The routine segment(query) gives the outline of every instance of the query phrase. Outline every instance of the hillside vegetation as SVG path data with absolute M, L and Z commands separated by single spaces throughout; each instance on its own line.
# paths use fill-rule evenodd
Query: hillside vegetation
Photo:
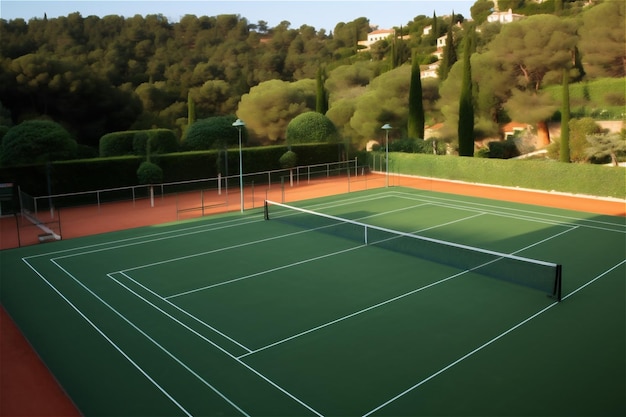
M 364 52 L 358 45 L 374 28 L 369 18 L 362 17 L 350 22 L 339 22 L 331 33 L 305 25 L 292 29 L 288 21 L 270 29 L 264 21 L 253 23 L 239 15 L 198 16 L 186 15 L 174 23 L 161 15 L 85 17 L 76 12 L 62 18 L 0 21 L 0 136 L 24 121 L 43 118 L 61 124 L 77 142 L 78 157 L 96 156 L 101 137 L 112 132 L 161 128 L 172 130 L 183 150 L 188 127 L 194 122 L 218 116 L 245 120 L 248 145 L 285 144 L 288 123 L 301 114 L 321 108 L 336 127 L 339 139 L 349 147 L 362 150 L 368 141 L 384 138 L 380 126 L 388 122 L 393 128 L 390 139 L 427 140 L 407 136 L 407 128 L 412 59 L 426 65 L 436 61 L 436 39 L 445 35 L 448 43 L 440 53 L 439 78 L 421 78 L 421 92 L 426 126 L 443 125 L 436 135 L 448 153 L 455 153 L 458 145 L 459 96 L 464 72 L 462 54 L 470 52 L 474 139 L 499 137 L 501 125 L 511 120 L 528 123 L 540 130 L 546 120 L 559 118 L 562 98 L 558 95 L 564 69 L 570 73 L 573 118 L 585 115 L 622 117 L 625 68 L 624 3 L 598 0 L 590 2 L 550 0 L 540 3 L 531 0 L 499 1 L 499 7 L 528 15 L 522 20 L 509 24 L 489 23 L 485 20 L 494 7 L 491 1 L 479 0 L 473 5 L 471 19 L 460 15 L 399 17 L 395 36 L 378 42 Z

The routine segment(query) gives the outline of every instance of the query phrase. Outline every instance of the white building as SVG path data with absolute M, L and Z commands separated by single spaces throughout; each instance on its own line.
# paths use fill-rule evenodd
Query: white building
M 498 22 L 502 24 L 506 24 L 523 19 L 526 16 L 522 15 L 513 13 L 511 8 L 505 12 L 496 11 L 487 17 L 487 22 L 491 23 Z
M 358 45 L 365 47 L 360 50 L 367 50 L 375 43 L 393 36 L 396 32 L 394 30 L 386 29 L 378 29 L 380 30 L 375 30 L 369 33 L 368 32 L 367 40 L 358 42 Z

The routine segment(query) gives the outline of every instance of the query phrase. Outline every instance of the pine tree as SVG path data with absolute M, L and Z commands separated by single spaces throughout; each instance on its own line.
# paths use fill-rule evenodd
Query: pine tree
M 411 77 L 410 81 L 407 134 L 409 138 L 420 139 L 424 139 L 425 117 L 424 113 L 422 87 L 419 60 L 416 53 L 414 53 L 412 59 Z
M 473 27 L 465 40 L 463 59 L 463 75 L 461 91 L 459 103 L 459 119 L 458 126 L 459 156 L 473 156 L 474 152 L 474 113 L 472 91 L 471 66 L 470 59 L 473 48 Z

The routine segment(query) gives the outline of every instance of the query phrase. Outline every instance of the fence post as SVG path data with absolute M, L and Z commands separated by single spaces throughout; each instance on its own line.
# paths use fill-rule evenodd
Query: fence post
M 284 176 L 281 176 L 281 187 L 282 193 L 281 202 L 284 203 L 285 203 L 285 189 L 284 180 Z

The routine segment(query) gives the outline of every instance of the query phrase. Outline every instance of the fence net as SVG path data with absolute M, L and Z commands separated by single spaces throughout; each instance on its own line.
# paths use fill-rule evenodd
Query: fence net
M 43 242 L 53 240 L 61 240 L 61 233 L 60 220 L 58 212 L 55 213 L 53 206 L 49 206 L 49 213 L 42 213 L 40 214 L 36 199 L 22 190 L 18 186 L 18 192 L 20 207 L 20 217 L 21 219 L 18 223 L 18 228 L 25 230 L 36 228 L 38 233 L 38 241 Z

